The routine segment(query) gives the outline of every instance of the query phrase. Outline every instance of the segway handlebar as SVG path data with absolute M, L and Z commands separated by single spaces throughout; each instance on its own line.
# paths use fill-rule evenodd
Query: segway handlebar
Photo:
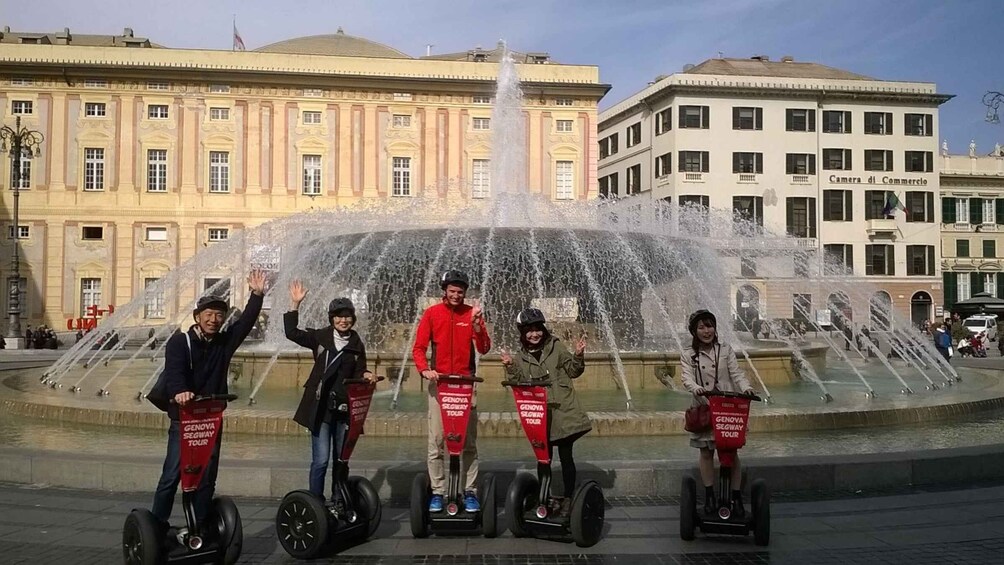
M 480 383 L 485 382 L 483 378 L 475 376 L 453 375 L 439 375 L 438 380 L 441 381 L 471 382 L 476 383 Z
M 344 379 L 343 383 L 347 385 L 362 384 L 375 384 L 386 379 L 382 376 L 377 376 L 375 381 L 371 381 L 367 379 L 363 378 L 352 378 Z
M 191 401 L 194 402 L 200 402 L 217 400 L 221 400 L 231 402 L 238 399 L 238 395 L 234 394 L 211 394 L 207 395 L 198 395 L 193 397 Z M 170 401 L 171 404 L 177 404 L 173 397 Z
M 508 379 L 502 381 L 501 384 L 504 387 L 527 386 L 537 386 L 548 387 L 552 386 L 550 380 L 545 379 L 533 380 L 535 379 L 527 380 L 518 380 Z
M 751 401 L 761 401 L 761 398 L 755 394 L 747 394 L 740 392 L 725 391 L 716 389 L 712 390 L 706 390 L 700 394 L 701 396 L 710 397 L 716 396 L 730 398 L 740 398 L 747 399 Z

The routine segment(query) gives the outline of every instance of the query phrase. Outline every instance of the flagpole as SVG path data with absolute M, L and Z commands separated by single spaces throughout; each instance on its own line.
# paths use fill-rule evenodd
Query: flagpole
M 236 52 L 236 39 L 237 35 L 236 24 L 236 15 L 234 12 L 232 22 L 232 52 Z

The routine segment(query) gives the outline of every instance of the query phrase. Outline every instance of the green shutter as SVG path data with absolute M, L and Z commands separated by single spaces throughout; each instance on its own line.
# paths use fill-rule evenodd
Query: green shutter
M 1001 276 L 1001 273 L 998 273 L 996 280 L 996 292 L 995 297 L 999 298 L 1004 297 L 1004 276 Z
M 983 274 L 978 272 L 971 272 L 970 275 L 971 288 L 971 292 L 970 296 L 975 296 L 976 294 L 984 291 L 984 281 Z
M 995 199 L 995 220 L 998 225 L 1004 225 L 1004 199 Z
M 956 198 L 948 197 L 942 197 L 942 222 L 946 224 L 952 224 L 956 222 Z M 1000 217 L 1001 206 L 998 204 L 998 217 Z
M 817 219 L 816 198 L 807 198 L 809 228 L 808 233 L 808 238 L 816 238 Z
M 951 272 L 943 272 L 943 290 L 944 294 L 943 299 L 943 303 L 946 314 L 952 310 L 957 298 L 957 273 Z M 1000 280 L 997 284 L 1000 285 Z
M 977 198 L 969 198 L 970 214 L 970 224 L 979 225 L 982 223 L 983 216 L 982 203 L 983 199 Z

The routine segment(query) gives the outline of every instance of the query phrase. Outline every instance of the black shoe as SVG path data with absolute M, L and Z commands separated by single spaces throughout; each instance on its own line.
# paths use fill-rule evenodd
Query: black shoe
M 706 495 L 706 499 L 704 507 L 704 515 L 710 515 L 715 514 L 717 509 L 717 505 L 714 494 Z
M 732 502 L 732 516 L 735 518 L 740 519 L 744 518 L 746 513 L 741 497 L 735 497 Z

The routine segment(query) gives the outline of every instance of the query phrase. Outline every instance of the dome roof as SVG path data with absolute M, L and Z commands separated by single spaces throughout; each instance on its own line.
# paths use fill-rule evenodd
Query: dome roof
M 340 26 L 335 34 L 319 35 L 295 38 L 278 42 L 255 49 L 258 52 L 337 56 L 387 58 L 411 58 L 410 56 L 394 48 L 362 38 L 346 35 Z

